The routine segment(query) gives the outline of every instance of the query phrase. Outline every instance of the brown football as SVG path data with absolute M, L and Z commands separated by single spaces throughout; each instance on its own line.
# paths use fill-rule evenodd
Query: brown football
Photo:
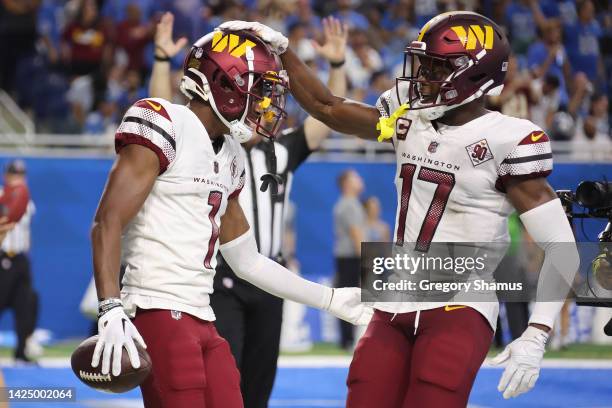
M 98 337 L 97 335 L 89 338 L 84 341 L 76 348 L 71 357 L 71 363 L 72 369 L 75 374 L 82 382 L 91 387 L 100 391 L 112 393 L 121 393 L 126 392 L 138 386 L 143 383 L 150 373 L 152 366 L 150 357 L 146 351 L 139 343 L 135 342 L 140 358 L 141 365 L 139 369 L 134 369 L 132 366 L 125 348 L 123 350 L 121 364 L 121 372 L 119 376 L 115 377 L 111 373 L 104 375 L 101 372 L 101 361 L 97 368 L 91 366 L 92 357 Z

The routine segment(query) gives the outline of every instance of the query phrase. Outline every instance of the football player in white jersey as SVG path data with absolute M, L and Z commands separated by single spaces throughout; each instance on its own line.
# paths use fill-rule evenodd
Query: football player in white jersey
M 244 164 L 239 143 L 248 141 L 254 132 L 273 138 L 285 114 L 283 109 L 286 78 L 280 62 L 265 43 L 249 32 L 214 31 L 197 41 L 185 59 L 181 89 L 191 100 L 187 106 L 173 104 L 158 98 L 139 100 L 127 111 L 117 131 L 115 142 L 118 154 L 96 212 L 92 235 L 94 272 L 99 302 L 99 339 L 93 354 L 92 366 L 102 365 L 102 373 L 120 374 L 122 350 L 125 346 L 133 366 L 137 368 L 141 364 L 133 341 L 146 345 L 153 364 L 152 373 L 141 386 L 145 406 L 170 408 L 205 407 L 233 408 L 243 406 L 238 371 L 226 341 L 219 336 L 213 324 L 215 317 L 209 303 L 218 249 L 238 276 L 275 295 L 324 310 L 357 324 L 367 324 L 372 310 L 360 303 L 360 291 L 356 288 L 332 289 L 303 279 L 260 254 L 237 198 L 244 183 Z M 120 263 L 125 269 L 121 292 L 119 282 Z
M 392 142 L 397 155 L 397 212 L 394 238 L 397 246 L 426 253 L 434 242 L 508 243 L 507 218 L 515 209 L 530 235 L 545 251 L 544 271 L 554 270 L 554 287 L 567 288 L 563 282 L 570 282 L 578 267 L 579 259 L 572 231 L 559 200 L 545 178 L 552 170 L 552 154 L 548 137 L 533 123 L 486 110 L 483 96 L 498 94 L 503 86 L 510 49 L 503 31 L 490 19 L 472 12 L 449 12 L 436 16 L 423 26 L 417 39 L 406 46 L 403 76 L 396 79 L 396 87 L 382 94 L 375 107 L 332 95 L 288 47 L 283 35 L 259 23 L 235 21 L 223 23 L 222 28 L 251 30 L 267 42 L 280 57 L 291 80 L 291 91 L 301 105 L 313 116 L 337 131 L 366 139 Z M 495 327 L 498 310 L 497 302 L 388 302 L 375 304 L 375 314 L 355 351 L 347 382 L 349 389 L 347 407 L 355 407 L 465 407 L 477 372 L 488 351 Z M 537 380 L 548 334 L 563 304 L 566 288 L 557 302 L 536 302 L 527 330 L 495 359 L 496 363 L 508 362 L 498 387 L 506 399 L 530 390 Z

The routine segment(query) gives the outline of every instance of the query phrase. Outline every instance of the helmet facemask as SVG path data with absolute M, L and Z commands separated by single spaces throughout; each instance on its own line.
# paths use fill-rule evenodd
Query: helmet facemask
M 414 41 L 405 51 L 402 76 L 396 78 L 396 91 L 398 100 L 402 103 L 408 103 L 411 110 L 420 110 L 429 121 L 439 118 L 447 111 L 462 105 L 469 101 L 460 101 L 459 93 L 456 87 L 456 78 L 468 68 L 474 64 L 469 55 L 461 54 L 440 56 L 425 52 L 425 43 Z
M 246 122 L 254 129 L 257 134 L 267 138 L 273 139 L 280 129 L 284 119 L 288 116 L 284 109 L 286 100 L 286 93 L 288 89 L 288 79 L 286 71 L 282 70 L 278 73 L 271 71 L 261 74 L 260 73 L 248 92 L 249 98 L 249 105 L 246 117 Z

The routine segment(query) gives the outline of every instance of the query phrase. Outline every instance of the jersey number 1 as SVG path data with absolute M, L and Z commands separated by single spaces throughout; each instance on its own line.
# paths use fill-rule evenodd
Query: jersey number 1
M 219 237 L 219 233 L 220 229 L 215 220 L 215 218 L 220 208 L 222 200 L 222 193 L 218 191 L 212 191 L 209 195 L 208 201 L 208 205 L 210 205 L 211 209 L 208 215 L 211 224 L 212 230 L 210 239 L 208 243 L 208 248 L 206 256 L 204 260 L 204 266 L 208 269 L 212 269 L 211 262 L 213 256 L 216 243 Z
M 426 214 L 417 239 L 415 249 L 418 251 L 427 252 L 429 248 L 435 232 L 444 212 L 449 196 L 455 184 L 455 178 L 454 174 L 425 167 L 421 167 L 418 176 L 418 180 L 434 183 L 438 185 L 435 191 L 431 202 Z M 413 164 L 406 163 L 402 165 L 400 177 L 403 181 L 402 186 L 399 217 L 397 226 L 396 245 L 403 247 L 406 219 L 413 181 L 414 174 L 417 166 Z

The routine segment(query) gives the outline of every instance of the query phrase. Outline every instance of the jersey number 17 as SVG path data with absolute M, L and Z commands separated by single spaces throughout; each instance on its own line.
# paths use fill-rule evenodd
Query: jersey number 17
M 444 212 L 448 200 L 451 192 L 455 184 L 455 178 L 454 174 L 425 167 L 421 167 L 416 180 L 437 184 L 432 200 L 426 213 L 418 236 L 416 242 L 415 250 L 423 252 L 428 251 L 435 232 Z M 402 185 L 399 216 L 397 222 L 396 245 L 403 246 L 407 212 L 413 184 L 413 180 L 417 165 L 406 163 L 402 165 L 401 171 L 399 176 L 402 180 Z

